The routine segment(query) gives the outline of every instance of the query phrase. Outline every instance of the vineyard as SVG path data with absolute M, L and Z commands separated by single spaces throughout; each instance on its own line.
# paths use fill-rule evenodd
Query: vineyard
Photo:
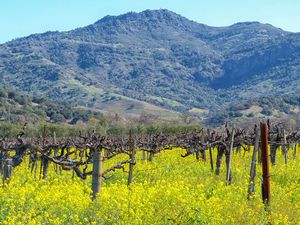
M 3 179 L 3 186 L 0 190 L 1 202 L 0 220 L 2 224 L 172 224 L 299 224 L 300 212 L 300 176 L 298 169 L 299 157 L 297 153 L 300 136 L 300 132 L 286 129 L 282 124 L 272 125 L 268 123 L 246 129 L 242 129 L 227 125 L 217 129 L 199 129 L 172 135 L 161 133 L 145 135 L 130 131 L 128 135 L 98 136 L 94 131 L 71 138 L 56 138 L 55 133 L 47 135 L 45 126 L 40 138 L 26 138 L 26 123 L 14 140 L 1 139 L 0 146 L 1 172 Z

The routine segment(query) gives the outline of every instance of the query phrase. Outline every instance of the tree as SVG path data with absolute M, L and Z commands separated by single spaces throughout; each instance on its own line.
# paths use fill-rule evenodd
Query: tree
M 61 114 L 57 113 L 55 113 L 49 118 L 55 123 L 61 123 L 66 121 L 65 117 Z
M 8 96 L 7 90 L 6 90 L 3 88 L 1 88 L 0 91 L 0 97 L 5 98 L 9 97 Z

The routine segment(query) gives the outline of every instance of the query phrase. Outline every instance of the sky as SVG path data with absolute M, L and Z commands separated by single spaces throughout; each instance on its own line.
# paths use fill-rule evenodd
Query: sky
M 300 0 L 0 0 L 0 44 L 19 37 L 27 36 L 34 33 L 40 33 L 48 31 L 65 31 L 88 25 L 95 22 L 103 17 L 107 15 L 119 15 L 131 11 L 136 12 L 140 12 L 147 9 L 167 9 L 175 12 L 192 20 L 212 26 L 224 26 L 231 25 L 238 22 L 253 21 L 258 21 L 264 23 L 268 23 L 288 31 L 300 32 Z

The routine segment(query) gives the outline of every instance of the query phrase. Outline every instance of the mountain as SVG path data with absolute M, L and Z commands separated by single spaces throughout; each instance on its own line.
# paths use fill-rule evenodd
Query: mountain
M 144 112 L 154 112 L 159 115 L 187 111 L 204 116 L 216 115 L 233 104 L 255 98 L 275 96 L 298 96 L 300 89 L 300 33 L 287 32 L 268 24 L 253 22 L 238 23 L 227 27 L 213 27 L 197 23 L 167 10 L 147 10 L 140 13 L 131 12 L 120 16 L 107 16 L 88 26 L 65 32 L 48 32 L 17 39 L 0 45 L 0 75 L 1 85 L 14 88 L 32 96 L 42 95 L 62 104 L 75 104 L 105 111 L 119 111 L 125 114 L 138 114 Z

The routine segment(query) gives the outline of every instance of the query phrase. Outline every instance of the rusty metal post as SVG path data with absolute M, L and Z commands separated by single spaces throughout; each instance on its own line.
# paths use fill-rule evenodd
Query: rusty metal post
M 270 203 L 270 173 L 269 164 L 270 166 L 269 159 L 268 140 L 268 129 L 267 124 L 263 123 L 260 124 L 261 132 L 261 139 L 262 167 L 263 178 L 262 189 L 262 198 L 266 205 L 269 205 Z

